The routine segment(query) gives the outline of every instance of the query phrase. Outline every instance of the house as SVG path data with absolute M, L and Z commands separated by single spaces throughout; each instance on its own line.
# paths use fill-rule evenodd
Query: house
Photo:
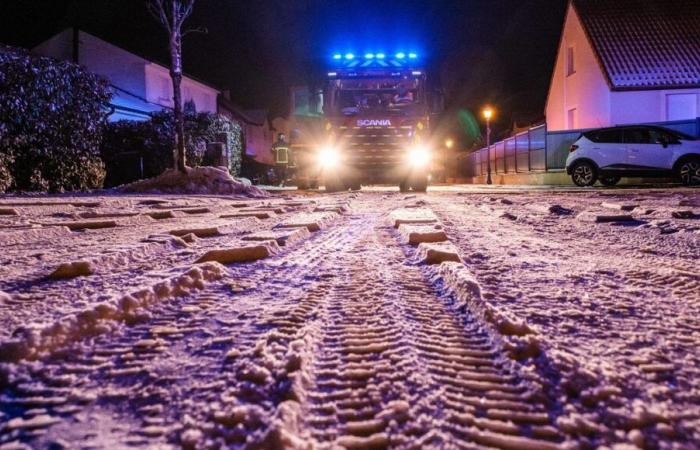
M 697 119 L 700 108 L 700 1 L 689 0 L 570 0 L 546 105 L 547 131 L 554 131 L 591 128 L 637 123 L 654 123 Z
M 70 60 L 84 66 L 89 70 L 105 77 L 110 80 L 113 92 L 112 106 L 115 112 L 110 116 L 110 120 L 147 120 L 150 113 L 173 107 L 172 94 L 172 84 L 168 68 L 162 65 L 125 50 L 88 33 L 75 29 L 67 29 L 35 47 L 31 52 L 41 55 L 63 60 Z M 183 102 L 193 101 L 198 112 L 217 112 L 220 91 L 211 85 L 188 76 L 184 76 L 182 82 Z
M 242 109 L 233 102 L 228 91 L 224 91 L 218 98 L 218 105 L 219 113 L 239 123 L 241 126 L 243 134 L 243 146 L 245 150 L 245 156 L 259 163 L 264 164 L 273 165 L 274 161 L 272 153 L 272 147 L 275 137 L 269 120 L 267 111 L 263 110 L 256 110 L 246 111 Z

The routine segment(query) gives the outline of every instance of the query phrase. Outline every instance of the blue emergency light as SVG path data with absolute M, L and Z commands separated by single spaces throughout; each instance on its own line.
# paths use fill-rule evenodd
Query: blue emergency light
M 401 66 L 406 64 L 408 60 L 414 61 L 420 57 L 417 52 L 411 52 L 401 51 L 387 55 L 385 52 L 368 52 L 357 55 L 353 52 L 341 53 L 332 53 L 332 59 L 339 62 L 344 61 L 340 64 L 355 67 L 359 65 L 363 67 L 367 67 L 371 65 L 380 65 L 385 67 L 389 64 Z

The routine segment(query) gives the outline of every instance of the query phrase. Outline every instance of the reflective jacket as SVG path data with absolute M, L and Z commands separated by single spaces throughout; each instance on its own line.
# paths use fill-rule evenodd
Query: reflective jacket
M 283 141 L 282 142 L 278 142 L 274 144 L 272 149 L 275 162 L 275 164 L 286 165 L 290 163 L 290 150 L 288 144 Z

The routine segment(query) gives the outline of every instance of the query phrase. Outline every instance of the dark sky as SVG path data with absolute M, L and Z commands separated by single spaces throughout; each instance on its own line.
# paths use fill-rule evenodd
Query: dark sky
M 428 56 L 432 76 L 442 82 L 450 109 L 475 109 L 489 101 L 499 109 L 502 128 L 507 127 L 514 115 L 542 113 L 567 0 L 364 0 L 197 0 L 194 14 L 187 24 L 192 27 L 206 27 L 209 33 L 188 35 L 184 45 L 185 69 L 192 75 L 232 91 L 235 100 L 247 108 L 268 108 L 276 115 L 286 111 L 289 85 L 304 84 L 314 74 L 322 73 L 324 62 L 334 51 L 355 50 L 359 52 L 370 46 L 394 47 L 409 46 Z M 165 35 L 145 9 L 145 0 L 0 0 L 0 42 L 29 48 L 77 21 L 83 29 L 130 50 L 156 60 L 166 61 Z

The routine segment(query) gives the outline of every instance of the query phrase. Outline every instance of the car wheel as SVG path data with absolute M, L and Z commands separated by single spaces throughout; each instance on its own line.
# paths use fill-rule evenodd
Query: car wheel
M 616 185 L 620 182 L 621 178 L 622 177 L 616 176 L 610 176 L 608 177 L 601 177 L 599 180 L 602 185 L 605 186 L 611 187 Z
M 678 170 L 678 176 L 683 185 L 690 186 L 695 186 L 700 185 L 700 158 L 692 158 L 684 161 L 679 165 Z
M 578 163 L 573 167 L 572 174 L 572 179 L 574 183 L 578 186 L 582 187 L 593 186 L 597 180 L 597 169 L 593 164 L 589 162 L 584 161 Z

